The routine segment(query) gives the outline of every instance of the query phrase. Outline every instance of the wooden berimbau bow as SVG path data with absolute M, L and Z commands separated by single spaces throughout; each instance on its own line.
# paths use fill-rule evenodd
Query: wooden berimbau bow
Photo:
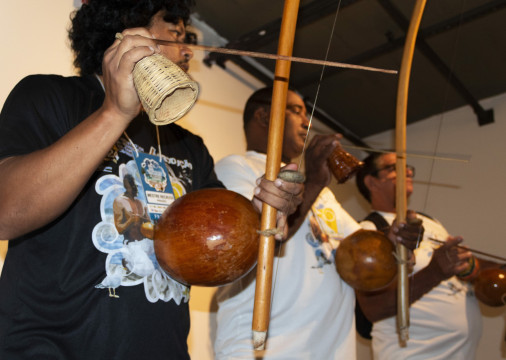
M 398 89 L 396 111 L 396 151 L 397 155 L 396 168 L 396 208 L 397 222 L 400 223 L 406 220 L 407 205 L 406 184 L 406 142 L 407 108 L 409 81 L 417 34 L 425 6 L 427 0 L 417 0 L 413 12 L 406 38 L 399 75 Z M 400 345 L 405 346 L 406 342 L 409 338 L 409 285 L 407 259 L 407 248 L 401 244 L 397 244 L 398 272 L 397 315 L 397 322 Z
M 256 284 L 252 325 L 254 350 L 264 350 L 270 316 L 270 312 L 272 285 L 273 264 L 275 240 L 273 235 L 264 235 L 266 231 L 276 228 L 276 209 L 264 203 L 262 211 L 261 224 L 261 229 L 264 234 L 260 235 L 259 253 L 257 267 Z M 272 181 L 276 179 L 280 168 L 281 160 L 285 114 L 291 62 L 286 60 L 277 60 L 276 63 L 271 108 L 265 178 Z M 299 0 L 285 0 L 278 47 L 278 55 L 291 56 L 293 48 L 293 44 L 298 12 Z
M 410 24 L 404 49 L 399 80 L 396 119 L 396 151 L 398 155 L 396 166 L 398 179 L 397 184 L 397 218 L 399 222 L 405 221 L 407 206 L 405 186 L 406 172 L 406 121 L 409 78 L 417 33 L 425 5 L 426 0 L 417 0 Z M 254 346 L 255 350 L 261 350 L 265 348 L 266 337 L 269 324 L 272 286 L 273 263 L 275 242 L 273 235 L 261 235 L 260 240 L 252 327 Z M 266 170 L 265 178 L 272 181 L 276 179 L 280 168 L 286 103 L 291 63 L 287 60 L 277 59 L 276 64 L 268 141 Z M 409 310 L 407 266 L 407 250 L 403 245 L 398 245 L 397 250 L 399 258 L 398 325 L 401 344 L 409 338 Z M 299 4 L 299 0 L 285 0 L 278 47 L 278 55 L 291 57 Z M 276 209 L 264 203 L 262 211 L 261 229 L 264 234 L 276 226 Z

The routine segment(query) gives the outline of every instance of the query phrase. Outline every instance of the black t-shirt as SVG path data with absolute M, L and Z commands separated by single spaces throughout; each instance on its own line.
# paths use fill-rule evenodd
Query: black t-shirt
M 140 174 L 134 160 L 135 150 L 147 153 L 157 153 L 157 136 L 155 127 L 142 112 L 125 131 L 131 140 L 122 135 L 71 206 L 58 218 L 44 227 L 17 239 L 11 239 L 0 282 L 0 359 L 185 359 L 189 357 L 186 343 L 189 330 L 188 288 L 172 280 L 161 270 L 155 258 L 152 239 L 130 239 L 116 230 L 112 204 L 125 193 L 123 178 L 127 173 L 140 180 Z M 11 92 L 0 115 L 0 158 L 25 154 L 47 147 L 63 136 L 99 107 L 105 96 L 96 77 L 64 77 L 52 75 L 35 75 L 23 79 Z M 162 153 L 176 197 L 200 188 L 224 186 L 215 177 L 213 161 L 201 138 L 173 123 L 159 128 Z M 28 170 L 25 177 L 38 177 Z M 141 204 L 143 192 L 139 186 L 139 196 Z

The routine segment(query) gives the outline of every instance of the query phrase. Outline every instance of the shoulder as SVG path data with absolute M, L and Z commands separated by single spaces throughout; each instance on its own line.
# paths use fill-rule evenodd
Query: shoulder
M 39 85 L 46 85 L 53 84 L 64 83 L 66 78 L 62 76 L 58 75 L 51 75 L 35 74 L 33 75 L 29 75 L 20 80 L 16 87 L 26 87 L 31 86 L 31 87 Z
M 32 104 L 40 110 L 45 108 L 49 108 L 53 109 L 57 106 L 61 106 L 65 104 L 71 104 L 76 105 L 80 103 L 88 103 L 89 99 L 97 99 L 97 103 L 101 101 L 103 97 L 103 91 L 97 79 L 93 76 L 81 77 L 74 76 L 70 77 L 66 77 L 58 75 L 29 75 L 18 82 L 9 95 L 6 101 L 6 107 L 11 105 L 15 107 L 23 104 L 27 105 Z
M 6 102 L 7 103 L 11 100 L 16 99 L 19 97 L 23 97 L 25 101 L 38 97 L 46 96 L 53 88 L 58 88 L 63 79 L 63 77 L 56 75 L 30 75 L 20 80 L 12 90 Z
M 371 221 L 367 220 L 364 220 L 359 223 L 362 229 L 369 230 L 377 230 L 377 228 L 375 224 Z
M 19 81 L 15 88 L 17 90 L 21 89 L 30 93 L 36 93 L 40 92 L 45 93 L 52 90 L 63 90 L 70 91 L 83 90 L 85 89 L 89 91 L 90 88 L 99 88 L 99 81 L 90 76 L 84 77 L 73 76 L 67 77 L 59 75 L 46 75 L 38 74 L 36 75 L 30 75 Z
M 360 223 L 361 227 L 366 230 L 381 230 L 383 231 L 389 227 L 392 223 L 396 215 L 392 213 L 383 212 L 379 211 L 373 211 L 367 215 Z
M 237 175 L 244 174 L 249 168 L 246 161 L 245 157 L 241 155 L 233 154 L 235 155 L 230 155 L 223 158 L 218 161 L 215 165 L 215 171 L 219 178 L 231 176 L 235 174 Z
M 218 176 L 224 175 L 229 175 L 237 177 L 247 176 L 260 177 L 265 173 L 265 157 L 261 154 L 250 152 L 242 155 L 237 154 L 229 155 L 221 159 L 216 163 L 215 170 Z
M 219 160 L 215 167 L 215 171 L 219 180 L 225 185 L 227 189 L 235 191 L 241 194 L 247 198 L 252 198 L 256 179 L 262 175 L 265 170 L 265 166 L 258 168 L 249 163 L 246 156 L 236 155 L 231 155 Z
M 234 155 L 229 155 L 219 160 L 216 164 L 216 168 L 225 168 L 230 167 L 241 166 L 245 164 L 246 160 L 244 156 L 243 155 L 233 154 Z
M 318 195 L 316 199 L 313 204 L 313 206 L 322 207 L 333 208 L 334 210 L 341 211 L 345 211 L 341 204 L 339 202 L 336 198 L 334 194 L 328 187 L 324 187 Z
M 324 199 L 329 200 L 335 203 L 340 206 L 342 206 L 341 205 L 336 198 L 333 192 L 328 187 L 324 187 L 321 191 L 318 197 Z

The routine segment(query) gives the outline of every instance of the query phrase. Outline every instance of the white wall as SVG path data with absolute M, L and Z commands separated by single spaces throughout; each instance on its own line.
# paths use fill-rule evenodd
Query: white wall
M 478 128 L 475 117 L 467 107 L 444 115 L 431 118 L 408 127 L 408 151 L 432 153 L 441 124 L 439 152 L 464 155 L 472 160 L 467 164 L 452 162 L 435 162 L 431 177 L 429 173 L 432 163 L 428 160 L 412 158 L 408 161 L 417 167 L 415 191 L 410 203 L 411 208 L 427 212 L 440 219 L 452 233 L 464 235 L 467 245 L 486 251 L 506 255 L 499 227 L 505 214 L 503 206 L 506 201 L 506 194 L 503 187 L 506 182 L 506 166 L 503 157 L 506 152 L 506 145 L 502 138 L 506 131 L 506 95 L 482 102 L 486 108 L 493 106 L 496 113 L 496 123 Z M 14 1 L 0 1 L 0 33 L 5 34 L 0 39 L 2 54 L 0 58 L 2 81 L 0 85 L 0 107 L 14 85 L 24 76 L 33 73 L 56 73 L 66 75 L 72 74 L 72 56 L 68 48 L 66 37 L 69 14 L 74 6 L 72 0 L 18 0 Z M 234 68 L 231 74 L 215 66 L 209 69 L 200 60 L 204 54 L 196 54 L 190 73 L 201 85 L 201 94 L 197 105 L 180 123 L 203 137 L 216 161 L 229 153 L 240 152 L 244 149 L 244 138 L 242 133 L 241 110 L 249 94 L 260 84 Z M 213 310 L 215 306 L 211 300 L 214 289 L 193 287 L 192 292 L 191 308 L 192 326 L 189 342 L 192 357 L 199 360 L 212 359 L 211 346 L 212 328 L 214 320 Z M 494 309 L 483 306 L 484 320 L 484 331 L 477 359 L 506 359 L 504 336 L 505 319 L 504 308 Z M 366 214 L 367 207 L 357 194 L 354 185 L 350 183 L 332 187 L 340 200 L 350 213 L 358 218 Z M 385 133 L 367 139 L 370 144 L 379 147 L 390 146 L 391 134 Z M 367 344 L 359 346 L 359 359 L 369 359 Z
M 2 49 L 2 56 L 0 56 L 0 72 L 2 80 L 0 84 L 0 107 L 2 106 L 7 96 L 16 83 L 26 75 L 34 73 L 55 73 L 65 75 L 72 75 L 72 57 L 67 45 L 66 34 L 65 30 L 68 25 L 69 14 L 74 8 L 71 0 L 19 0 L 17 1 L 0 1 L 0 49 Z M 0 240 L 0 275 L 7 247 L 7 242 Z
M 2 79 L 0 86 L 0 104 L 2 104 L 13 86 L 24 76 L 35 73 L 51 73 L 69 75 L 73 73 L 72 56 L 68 46 L 66 30 L 69 24 L 69 15 L 73 8 L 72 0 L 18 0 L 16 1 L 0 1 L 0 27 L 1 31 L 0 44 L 2 51 L 0 58 L 0 68 Z

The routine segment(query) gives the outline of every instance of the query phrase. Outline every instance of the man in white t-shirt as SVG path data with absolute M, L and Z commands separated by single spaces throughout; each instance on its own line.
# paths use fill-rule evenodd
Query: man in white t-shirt
M 232 284 L 219 288 L 217 292 L 218 311 L 217 318 L 217 332 L 214 349 L 216 360 L 233 359 L 342 359 L 351 360 L 356 358 L 356 340 L 354 316 L 355 297 L 353 289 L 339 277 L 334 264 L 334 253 L 341 239 L 360 229 L 359 225 L 341 206 L 327 187 L 332 177 L 326 160 L 338 143 L 339 135 L 316 135 L 305 151 L 305 173 L 306 177 L 303 203 L 290 219 L 289 240 L 279 245 L 274 262 L 273 292 L 270 321 L 265 350 L 254 352 L 252 341 L 252 317 L 254 301 L 256 271 L 252 271 L 244 278 Z M 257 91 L 248 99 L 244 112 L 244 126 L 248 151 L 243 155 L 231 155 L 218 162 L 215 167 L 218 177 L 228 189 L 238 192 L 248 198 L 252 198 L 256 179 L 265 172 L 267 142 L 272 88 L 265 88 Z M 309 124 L 304 103 L 294 91 L 288 91 L 282 159 L 285 164 L 302 154 Z
M 405 347 L 400 347 L 396 324 L 396 303 L 397 281 L 392 282 L 387 289 L 373 293 L 357 292 L 357 300 L 363 312 L 372 323 L 372 346 L 375 360 L 400 360 L 429 359 L 433 360 L 466 359 L 474 359 L 475 353 L 481 334 L 481 317 L 477 301 L 468 282 L 462 281 L 466 272 L 472 272 L 469 268 L 469 260 L 473 255 L 469 252 L 457 247 L 463 238 L 450 236 L 444 227 L 436 220 L 418 213 L 417 217 L 423 221 L 424 235 L 418 247 L 414 252 L 416 260 L 413 273 L 409 280 L 410 316 L 409 339 Z M 365 165 L 356 175 L 357 186 L 362 194 L 371 204 L 373 212 L 361 224 L 363 228 L 371 230 L 381 230 L 394 222 L 395 214 L 396 153 L 374 153 L 364 160 Z M 406 172 L 406 184 L 407 196 L 412 195 L 414 168 L 408 165 Z M 430 238 L 446 240 L 444 245 L 431 241 Z

